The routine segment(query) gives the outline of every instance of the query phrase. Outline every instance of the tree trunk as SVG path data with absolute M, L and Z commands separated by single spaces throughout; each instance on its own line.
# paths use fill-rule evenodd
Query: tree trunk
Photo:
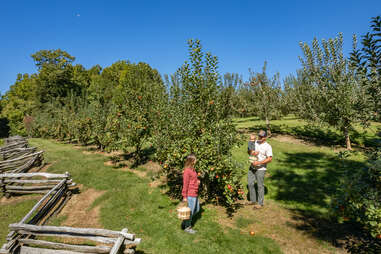
M 267 116 L 266 117 L 266 125 L 267 131 L 266 129 L 267 135 L 267 137 L 271 137 L 270 120 L 269 122 L 269 120 Z
M 352 150 L 350 138 L 349 133 L 348 127 L 345 127 L 344 130 L 345 139 L 346 143 L 346 149 L 348 150 Z

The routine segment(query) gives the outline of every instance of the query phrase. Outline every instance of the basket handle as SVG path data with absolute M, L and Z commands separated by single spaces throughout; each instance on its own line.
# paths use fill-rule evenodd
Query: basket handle
M 186 201 L 181 201 L 179 205 L 179 207 L 188 207 L 188 202 Z

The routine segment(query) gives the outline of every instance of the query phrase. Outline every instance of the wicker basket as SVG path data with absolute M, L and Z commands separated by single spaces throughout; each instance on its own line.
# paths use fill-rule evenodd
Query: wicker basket
M 182 220 L 186 220 L 190 219 L 191 211 L 192 210 L 188 207 L 185 206 L 177 208 L 177 214 L 178 218 Z

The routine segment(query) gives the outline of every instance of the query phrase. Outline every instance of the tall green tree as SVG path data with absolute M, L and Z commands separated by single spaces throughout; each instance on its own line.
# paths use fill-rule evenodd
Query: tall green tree
M 231 159 L 231 150 L 238 142 L 236 131 L 229 115 L 225 110 L 226 97 L 222 96 L 223 91 L 220 76 L 218 72 L 218 59 L 210 53 L 204 53 L 199 40 L 191 40 L 188 42 L 189 48 L 189 60 L 184 63 L 175 74 L 171 76 L 171 80 L 167 79 L 170 83 L 168 100 L 162 111 L 158 113 L 160 117 L 160 125 L 153 137 L 157 159 L 163 163 L 164 173 L 167 178 L 171 194 L 177 196 L 181 195 L 183 164 L 186 157 L 191 153 L 195 153 L 197 160 L 197 170 L 200 174 L 202 185 L 200 189 L 200 195 L 210 201 L 215 201 L 230 205 L 242 194 L 239 171 L 236 164 Z
M 241 105 L 241 99 L 238 95 L 237 92 L 241 86 L 242 86 L 243 82 L 242 76 L 236 73 L 225 73 L 223 77 L 223 80 L 221 90 L 221 95 L 224 107 L 224 114 L 227 116 L 237 115 L 240 111 Z
M 351 65 L 355 68 L 355 72 L 358 78 L 362 84 L 367 90 L 368 95 L 370 96 L 372 105 L 372 109 L 374 112 L 374 119 L 381 121 L 381 49 L 381 17 L 377 16 L 372 18 L 371 23 L 371 31 L 362 36 L 362 42 L 361 40 L 362 48 L 360 49 L 357 48 L 357 39 L 355 35 L 354 36 L 353 51 L 351 52 L 350 59 Z
M 77 72 L 81 72 L 81 67 L 74 68 L 72 64 L 75 58 L 66 52 L 59 49 L 55 50 L 41 50 L 31 55 L 38 69 L 37 88 L 36 94 L 39 102 L 42 103 L 48 102 L 51 98 L 64 97 L 68 96 L 69 92 L 73 90 L 76 94 L 80 94 L 82 89 L 81 84 L 76 82 L 76 78 L 79 76 Z M 74 78 L 75 73 L 77 73 L 76 77 Z M 83 68 L 82 72 L 84 72 Z
M 250 86 L 252 98 L 255 105 L 256 115 L 265 120 L 266 124 L 267 131 L 269 136 L 271 136 L 271 130 L 270 121 L 273 119 L 277 119 L 281 117 L 282 95 L 281 85 L 279 79 L 279 74 L 274 75 L 271 79 L 268 78 L 266 72 L 267 63 L 265 62 L 261 73 L 250 73 Z
M 25 127 L 23 121 L 25 116 L 32 115 L 32 112 L 36 109 L 37 103 L 36 99 L 37 79 L 37 75 L 18 74 L 17 80 L 4 95 L 1 100 L 2 108 L 1 116 L 7 119 L 10 130 L 10 135 L 26 135 Z
M 152 134 L 155 124 L 156 115 L 160 105 L 165 97 L 165 88 L 162 79 L 157 70 L 151 68 L 148 64 L 144 63 L 133 64 L 131 63 L 125 63 L 125 67 L 120 72 L 118 83 L 113 92 L 113 102 L 118 111 L 116 114 L 116 123 L 120 128 L 118 132 L 118 143 L 117 147 L 127 151 L 128 148 L 132 146 L 135 148 L 135 156 L 138 163 L 143 157 L 142 150 L 143 145 L 149 138 Z
M 345 141 L 347 149 L 351 150 L 351 143 L 349 134 L 355 123 L 361 123 L 366 125 L 370 117 L 370 102 L 366 91 L 356 77 L 353 68 L 350 67 L 348 61 L 343 54 L 343 37 L 341 33 L 335 38 L 327 40 L 321 40 L 321 46 L 315 37 L 310 47 L 307 43 L 300 43 L 301 48 L 304 56 L 300 58 L 303 68 L 302 75 L 303 81 L 298 90 L 299 95 L 302 99 L 300 101 L 298 114 L 304 119 L 309 120 L 334 127 L 341 131 L 345 137 Z
M 300 74 L 295 75 L 297 76 L 291 75 L 287 76 L 284 80 L 283 82 L 283 86 L 282 107 L 282 114 L 285 115 L 292 113 L 296 114 L 298 110 L 298 97 L 297 90 L 299 86 L 301 83 Z

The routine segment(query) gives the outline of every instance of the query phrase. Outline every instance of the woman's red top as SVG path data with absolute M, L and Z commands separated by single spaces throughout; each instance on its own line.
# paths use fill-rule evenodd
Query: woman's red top
M 199 180 L 198 180 L 197 176 L 197 172 L 192 168 L 186 168 L 183 173 L 183 184 L 182 195 L 185 199 L 186 198 L 189 196 L 193 197 L 197 197 L 198 195 Z

